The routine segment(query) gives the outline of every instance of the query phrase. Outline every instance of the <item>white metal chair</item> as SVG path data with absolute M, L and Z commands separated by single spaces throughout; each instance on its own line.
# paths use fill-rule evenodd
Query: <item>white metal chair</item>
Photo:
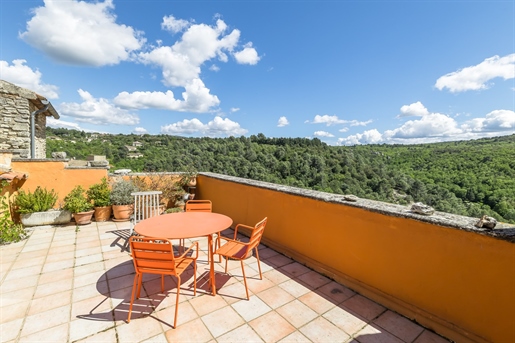
M 160 196 L 162 193 L 162 191 L 144 191 L 140 192 L 134 192 L 130 195 L 134 196 L 133 213 L 130 220 L 130 228 L 129 237 L 134 236 L 134 228 L 137 223 L 141 221 L 161 214 L 160 203 Z M 127 240 L 125 246 L 127 250 L 129 246 L 129 240 Z

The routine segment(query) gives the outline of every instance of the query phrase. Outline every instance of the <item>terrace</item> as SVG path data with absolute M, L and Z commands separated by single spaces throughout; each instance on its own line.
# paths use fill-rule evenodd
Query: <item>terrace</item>
M 506 342 L 515 341 L 515 271 L 514 228 L 509 226 L 489 231 L 474 228 L 475 219 L 440 213 L 427 217 L 409 213 L 406 207 L 360 199 L 356 202 L 348 202 L 341 196 L 207 173 L 198 176 L 197 198 L 213 200 L 214 211 L 228 215 L 237 223 L 253 224 L 266 215 L 269 219 L 260 250 L 264 279 L 259 281 L 254 257 L 247 260 L 251 298 L 247 302 L 238 264 L 230 264 L 230 273 L 237 277 L 227 277 L 219 265 L 216 279 L 220 294 L 212 297 L 202 281 L 196 297 L 189 288 L 192 279 L 183 282 L 178 328 L 172 329 L 175 291 L 172 280 L 168 279 L 168 296 L 160 293 L 159 280 L 145 282 L 138 308 L 144 313 L 134 313 L 130 323 L 125 323 L 134 272 L 129 255 L 115 243 L 116 233 L 128 229 L 128 223 L 103 222 L 82 226 L 77 232 L 75 225 L 37 228 L 26 241 L 0 247 L 2 292 L 0 333 L 3 341 L 264 341 L 391 342 L 443 342 L 447 341 Z M 60 186 L 79 180 L 86 184 L 96 182 L 108 172 L 104 170 L 89 170 L 89 178 L 83 176 L 84 170 L 58 170 L 53 174 L 48 167 L 44 176 L 39 176 L 29 164 L 13 161 L 13 168 L 30 172 L 28 182 L 43 184 L 69 172 Z M 204 282 L 207 265 L 205 255 L 199 261 L 198 276 Z M 204 254 L 206 250 L 206 239 L 200 239 Z

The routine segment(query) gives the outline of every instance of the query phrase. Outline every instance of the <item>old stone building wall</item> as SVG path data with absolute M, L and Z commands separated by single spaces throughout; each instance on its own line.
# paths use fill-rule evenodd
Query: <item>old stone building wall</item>
M 2 117 L 0 123 L 0 150 L 8 150 L 12 152 L 14 156 L 24 158 L 30 158 L 30 119 L 31 107 L 35 107 L 26 98 L 16 95 L 1 93 L 0 100 L 0 112 Z

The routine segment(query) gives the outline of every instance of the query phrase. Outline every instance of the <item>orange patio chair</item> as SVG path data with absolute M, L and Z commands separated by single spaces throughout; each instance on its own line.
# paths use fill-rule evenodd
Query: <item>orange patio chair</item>
M 209 200 L 190 200 L 186 202 L 185 207 L 185 212 L 212 212 L 212 202 Z M 219 231 L 217 234 L 217 239 L 215 242 L 215 248 L 216 250 L 216 246 L 220 247 L 220 237 L 221 233 Z M 182 245 L 184 244 L 183 239 L 180 244 Z
M 161 291 L 164 292 L 164 276 L 168 275 L 177 277 L 177 289 L 175 313 L 174 324 L 175 329 L 177 326 L 177 321 L 181 280 L 180 275 L 193 263 L 194 275 L 194 295 L 196 295 L 196 276 L 197 272 L 196 261 L 198 257 L 198 242 L 193 243 L 181 256 L 175 256 L 173 252 L 173 245 L 167 238 L 152 238 L 140 236 L 132 236 L 130 239 L 130 246 L 136 274 L 134 280 L 130 306 L 128 316 L 128 322 L 130 322 L 133 304 L 135 297 L 139 299 L 142 282 L 143 273 L 157 274 L 161 274 Z M 192 251 L 195 247 L 195 252 Z
M 267 221 L 267 217 L 264 218 L 253 227 L 241 224 L 238 224 L 235 228 L 234 239 L 230 239 L 223 237 L 221 239 L 228 241 L 216 250 L 214 254 L 225 257 L 226 261 L 225 266 L 225 273 L 227 273 L 227 262 L 229 258 L 232 259 L 239 260 L 241 264 L 244 282 L 246 290 L 247 300 L 249 299 L 249 295 L 248 290 L 244 268 L 244 259 L 250 257 L 254 248 L 259 271 L 260 279 L 262 279 L 262 275 L 258 250 L 258 246 L 260 243 Z M 249 241 L 247 243 L 236 240 L 239 227 L 240 228 L 246 228 L 251 230 L 251 235 Z

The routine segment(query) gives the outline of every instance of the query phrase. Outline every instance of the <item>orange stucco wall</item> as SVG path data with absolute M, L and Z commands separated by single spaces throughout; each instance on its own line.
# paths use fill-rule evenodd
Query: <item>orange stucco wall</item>
M 66 169 L 66 162 L 58 161 L 12 161 L 11 167 L 14 171 L 26 173 L 30 176 L 21 184 L 20 189 L 28 191 L 34 191 L 37 186 L 45 187 L 48 189 L 54 189 L 58 194 L 59 198 L 56 207 L 64 198 L 76 185 L 82 185 L 86 190 L 91 184 L 99 183 L 102 177 L 107 177 L 108 173 L 107 169 L 95 169 L 91 168 L 73 169 Z
M 198 198 L 213 200 L 213 211 L 228 215 L 237 223 L 254 224 L 265 216 L 269 218 L 264 237 L 264 243 L 329 276 L 372 299 L 392 309 L 453 340 L 462 341 L 515 342 L 515 244 L 481 235 L 406 218 L 395 217 L 341 204 L 331 203 L 239 183 L 198 175 Z

